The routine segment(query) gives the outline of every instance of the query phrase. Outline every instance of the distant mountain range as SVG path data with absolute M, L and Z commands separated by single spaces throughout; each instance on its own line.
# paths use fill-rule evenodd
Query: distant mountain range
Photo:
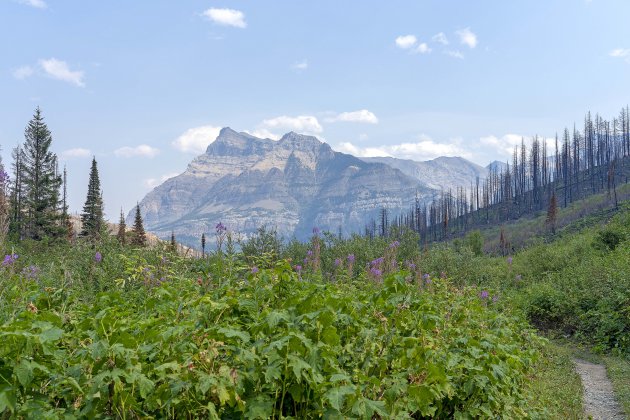
M 443 189 L 470 186 L 476 177 L 485 178 L 487 169 L 459 157 L 442 157 L 426 162 L 419 162 L 388 157 L 359 158 L 332 150 L 329 145 L 313 137 L 289 132 L 277 141 L 259 138 L 225 127 L 203 154 L 193 160 L 184 173 L 169 179 L 146 195 L 140 203 L 146 229 L 163 238 L 170 237 L 172 231 L 180 242 L 198 247 L 201 233 L 211 237 L 217 223 L 221 222 L 230 229 L 247 237 L 263 225 L 274 228 L 285 237 L 307 238 L 315 227 L 346 235 L 362 231 L 368 221 L 377 217 L 381 208 L 387 208 L 393 214 L 409 209 L 417 197 L 423 203 L 428 202 Z M 133 218 L 133 210 L 128 217 L 130 223 Z

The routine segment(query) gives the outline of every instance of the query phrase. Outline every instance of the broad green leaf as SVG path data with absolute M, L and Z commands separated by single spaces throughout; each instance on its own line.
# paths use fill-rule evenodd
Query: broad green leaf
M 346 395 L 350 395 L 355 393 L 356 387 L 353 385 L 346 385 L 328 390 L 325 395 L 326 400 L 330 403 L 331 407 L 341 412 Z

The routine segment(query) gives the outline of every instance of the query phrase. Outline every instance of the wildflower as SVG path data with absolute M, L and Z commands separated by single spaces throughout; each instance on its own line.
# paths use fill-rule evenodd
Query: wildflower
M 1 265 L 4 267 L 10 266 L 11 265 L 18 259 L 18 255 L 16 254 L 8 254 L 10 255 L 5 255 L 4 259 Z
M 94 260 L 96 263 L 100 263 L 102 261 L 102 257 L 101 253 L 97 251 L 95 254 L 94 259 Z
M 314 227 L 312 231 L 312 232 L 314 235 L 318 235 L 320 233 L 320 229 L 318 227 Z
M 259 269 L 257 268 L 259 267 L 253 266 L 251 270 L 251 273 L 254 274 L 258 273 Z
M 494 295 L 492 298 L 493 303 L 496 303 L 497 302 L 499 298 L 498 295 Z
M 348 262 L 350 263 L 354 263 L 355 259 L 355 258 L 354 254 L 349 254 L 347 258 Z
M 511 267 L 513 260 L 513 259 L 510 255 L 507 259 L 508 266 L 509 264 Z
M 313 255 L 313 251 L 312 250 L 308 250 L 307 252 L 307 256 L 309 256 L 309 257 Z
M 384 262 L 384 258 L 382 257 L 380 257 L 370 262 L 370 265 L 374 267 L 379 266 Z
M 371 268 L 370 272 L 373 276 L 378 278 L 382 275 L 382 271 L 374 267 L 372 268 Z
M 217 234 L 221 234 L 223 233 L 228 229 L 221 223 L 223 222 L 219 222 L 215 227 Z
M 31 280 L 37 280 L 39 275 L 39 271 L 40 271 L 38 267 L 34 265 L 30 265 L 29 267 L 25 267 L 22 271 L 22 273 L 26 279 Z
M 38 312 L 38 308 L 32 303 L 34 302 L 29 302 L 29 304 L 27 306 L 27 310 L 33 313 L 37 313 Z
M 202 285 L 203 283 L 202 279 L 201 278 L 200 276 L 197 280 L 198 285 Z
M 297 265 L 294 267 L 295 269 L 298 273 L 301 272 L 302 268 L 302 266 L 301 265 Z
M 409 270 L 414 270 L 416 269 L 416 265 L 412 262 L 411 261 L 407 261 L 406 263 L 406 267 L 407 266 Z
M 304 258 L 303 263 L 305 265 L 307 265 L 309 261 L 309 260 L 308 258 Z
M 390 249 L 394 249 L 398 247 L 400 244 L 400 242 L 396 240 L 397 241 L 392 242 L 389 246 Z
M 432 283 L 432 281 L 429 274 L 427 273 L 423 275 L 423 280 L 424 278 L 425 282 L 427 285 Z
M 484 290 L 480 293 L 480 298 L 485 300 L 486 299 L 489 297 L 489 292 Z
M 341 260 L 340 258 L 336 258 L 334 262 L 334 266 L 337 267 L 339 267 L 341 264 Z

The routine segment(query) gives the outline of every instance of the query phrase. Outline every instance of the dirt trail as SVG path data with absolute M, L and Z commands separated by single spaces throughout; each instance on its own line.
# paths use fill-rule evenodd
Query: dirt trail
M 595 420 L 625 420 L 626 418 L 623 410 L 616 400 L 610 380 L 608 379 L 605 366 L 578 359 L 574 359 L 576 370 L 581 378 L 584 390 L 584 407 L 586 415 Z

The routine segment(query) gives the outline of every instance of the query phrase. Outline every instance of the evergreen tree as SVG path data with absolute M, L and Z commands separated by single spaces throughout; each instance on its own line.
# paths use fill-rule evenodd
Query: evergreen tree
M 126 243 L 126 224 L 124 214 L 122 208 L 121 208 L 119 224 L 118 228 L 117 237 L 118 240 L 121 245 L 125 245 Z
M 175 252 L 177 249 L 176 241 L 174 231 L 172 231 L 170 241 L 170 250 L 173 252 Z
M 205 233 L 202 233 L 201 239 L 202 253 L 202 257 L 205 257 L 205 252 L 206 242 Z
M 24 223 L 24 236 L 38 240 L 46 236 L 55 237 L 59 236 L 63 231 L 60 227 L 59 199 L 59 191 L 62 181 L 61 177 L 57 172 L 57 156 L 49 150 L 52 140 L 51 133 L 44 121 L 41 111 L 38 106 L 25 131 L 25 142 L 20 152 L 20 165 L 19 169 L 23 191 Z
M 102 194 L 100 186 L 100 182 L 96 160 L 93 158 L 91 167 L 86 201 L 83 208 L 83 213 L 81 214 L 82 228 L 81 235 L 86 236 L 92 239 L 98 239 L 103 231 L 105 226 L 103 207 Z
M 547 212 L 546 224 L 550 227 L 552 234 L 555 234 L 556 230 L 557 216 L 558 211 L 557 200 L 555 192 L 553 192 L 549 205 Z
M 134 225 L 132 229 L 132 233 L 133 233 L 131 242 L 133 245 L 142 247 L 146 245 L 146 234 L 143 226 L 143 222 L 139 206 L 139 203 L 136 207 L 135 219 L 134 220 Z

